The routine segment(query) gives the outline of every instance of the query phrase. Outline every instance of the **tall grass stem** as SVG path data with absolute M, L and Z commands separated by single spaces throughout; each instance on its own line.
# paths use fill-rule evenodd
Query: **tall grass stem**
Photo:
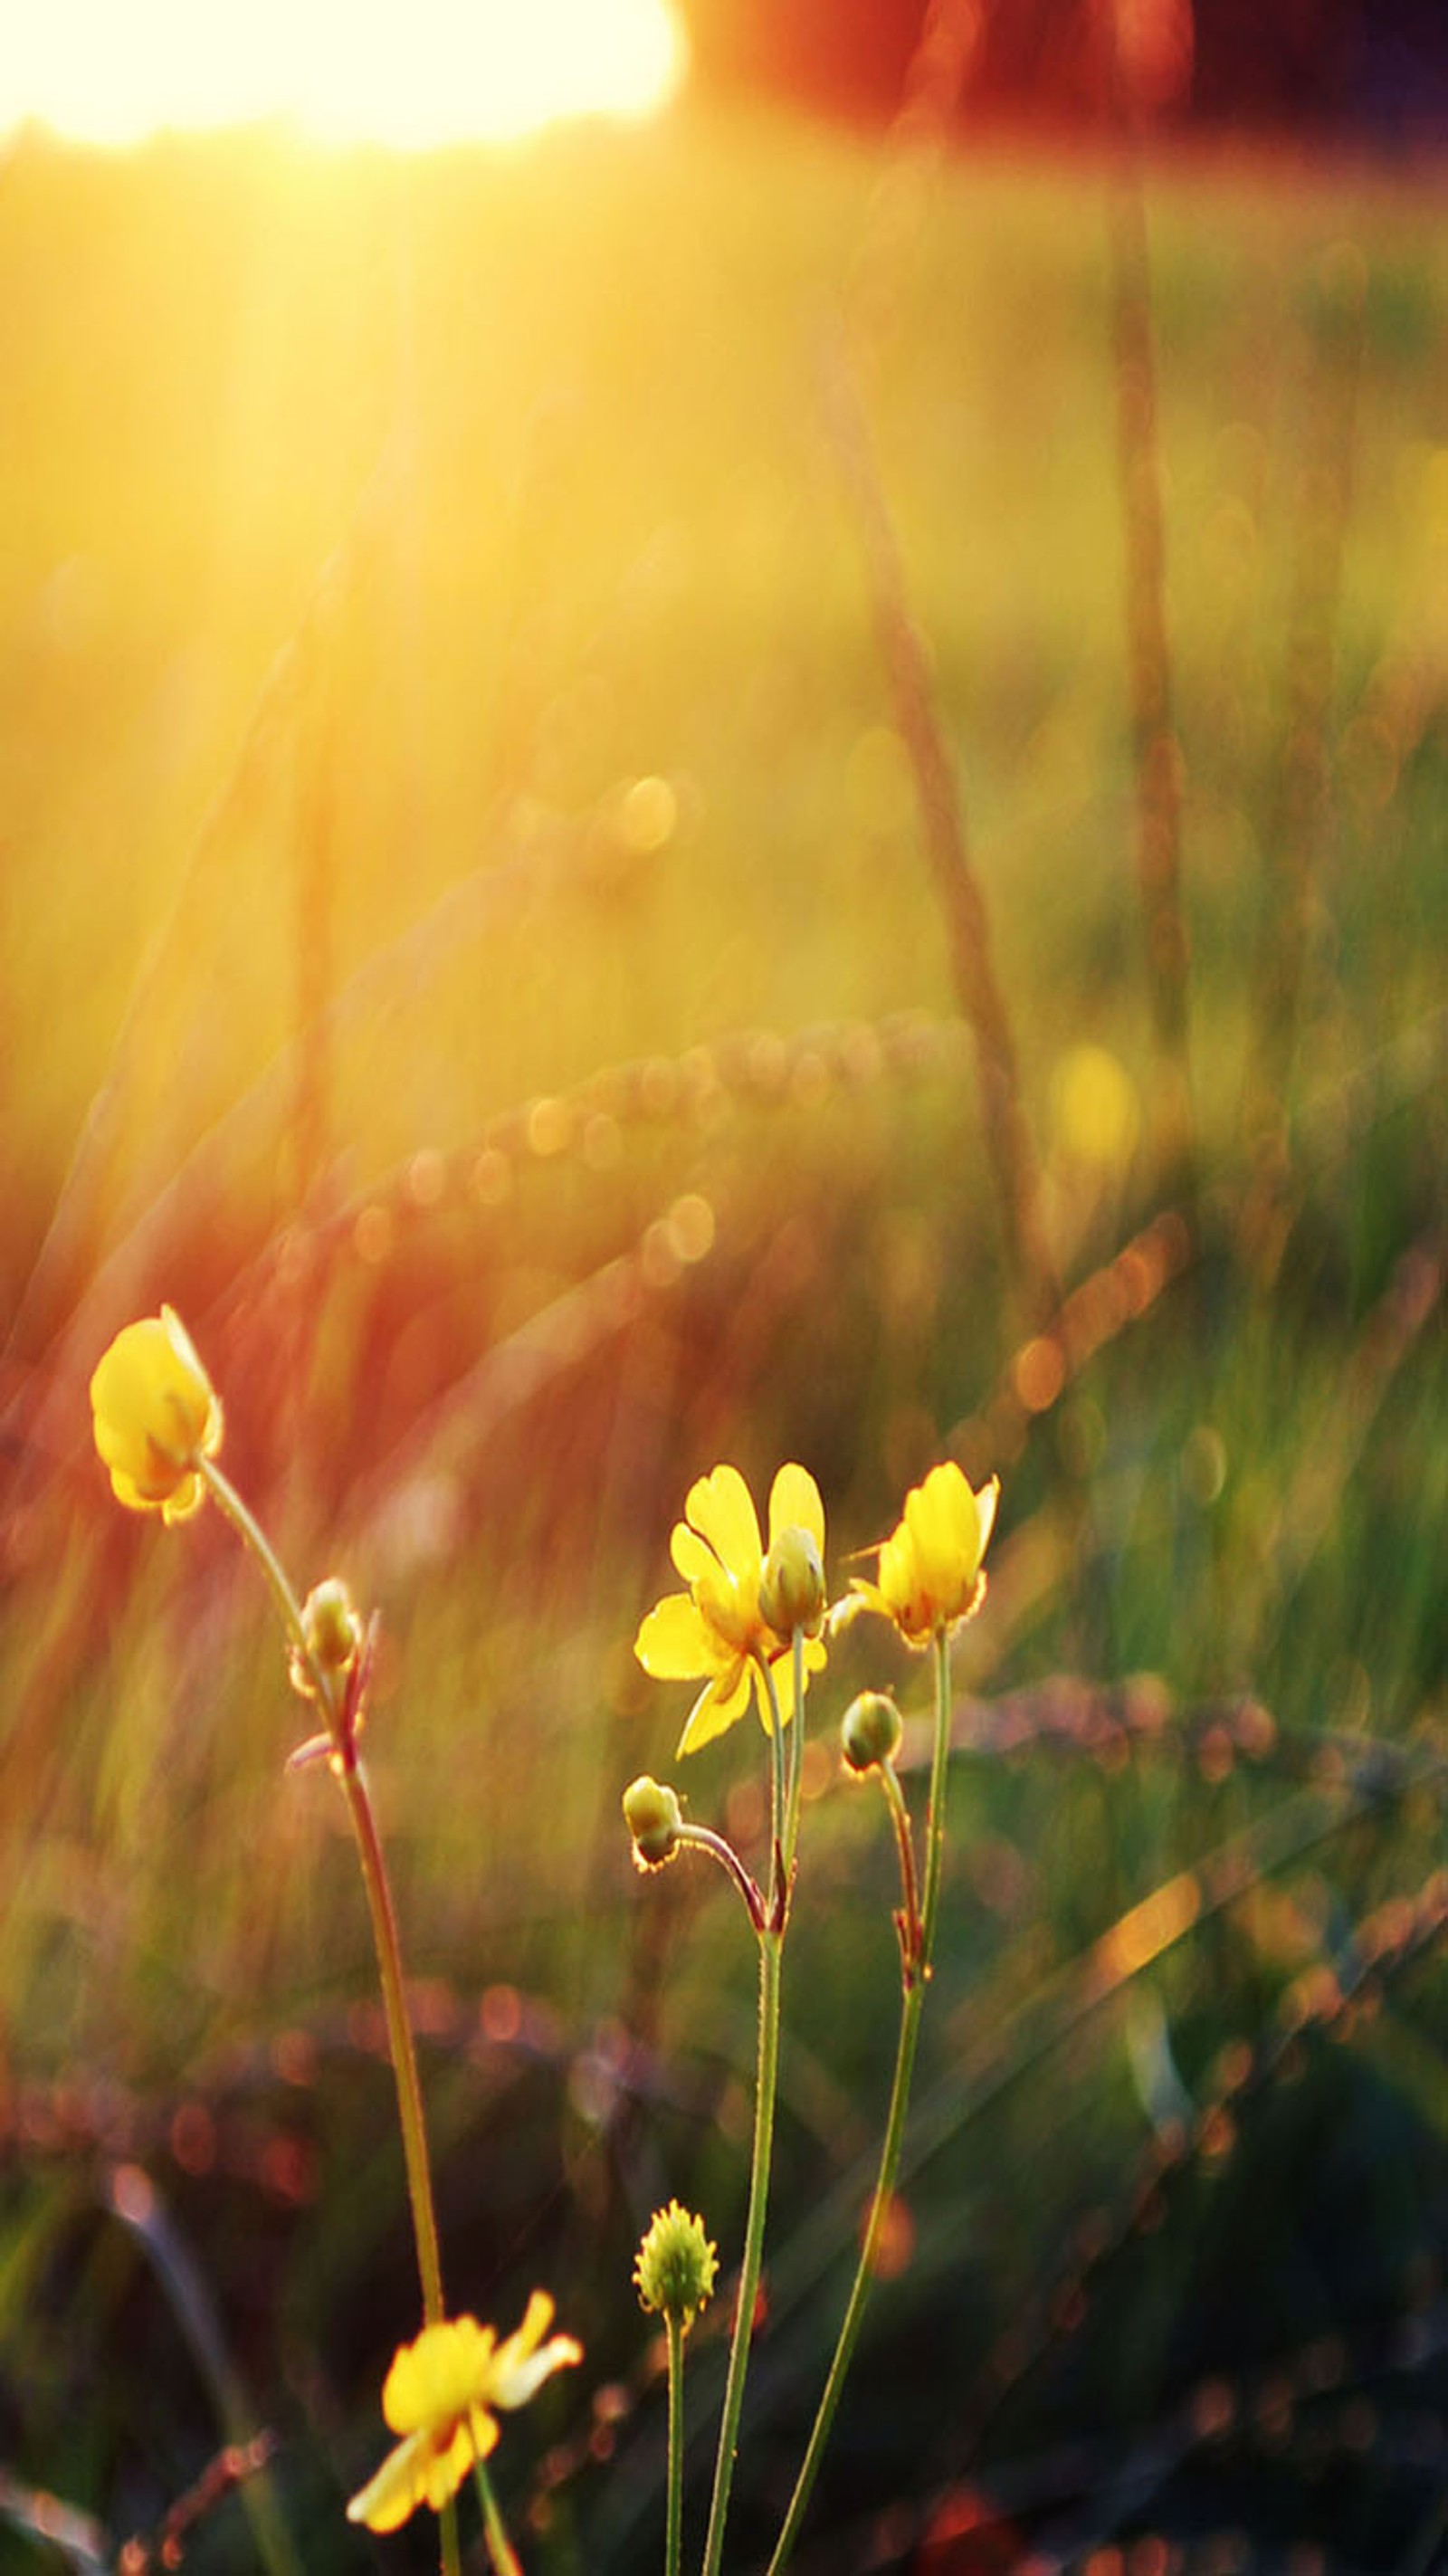
M 990 922 L 980 877 L 971 862 L 961 793 L 932 682 L 928 650 L 908 596 L 901 555 L 857 385 L 841 350 L 835 350 L 826 371 L 825 388 L 834 443 L 860 527 L 880 650 L 889 683 L 895 723 L 914 775 L 922 833 L 945 920 L 952 972 L 961 1010 L 974 1038 L 982 1125 L 1019 1299 L 1033 1330 L 1042 1329 L 1060 1303 L 1059 1280 L 1042 1213 L 1038 1159 L 1021 1092 L 1014 1032 L 993 960 Z

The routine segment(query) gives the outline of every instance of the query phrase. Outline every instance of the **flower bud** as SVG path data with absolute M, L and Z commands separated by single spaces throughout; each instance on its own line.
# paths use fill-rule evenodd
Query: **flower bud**
M 780 1532 L 770 1548 L 761 1572 L 758 1597 L 761 1616 L 777 1636 L 788 1637 L 798 1628 L 811 1638 L 819 1636 L 826 1606 L 826 1586 L 818 1545 L 809 1530 L 791 1525 Z
M 667 2207 L 656 2212 L 641 2242 L 633 2275 L 643 2309 L 688 2326 L 694 2314 L 703 2309 L 714 2291 L 718 2267 L 716 2246 L 708 2240 L 702 2219 L 688 2214 L 675 2199 Z
M 853 1770 L 861 1774 L 894 1758 L 904 1732 L 900 1714 L 893 1700 L 885 1694 L 868 1692 L 861 1694 L 848 1706 L 841 1723 L 841 1742 L 844 1761 Z
M 641 1774 L 625 1791 L 622 1800 L 623 1814 L 633 1841 L 636 1866 L 642 1869 L 659 1868 L 676 1855 L 683 1812 L 674 1788 Z
M 348 1587 L 340 1577 L 327 1577 L 310 1591 L 303 1608 L 303 1625 L 310 1653 L 325 1670 L 343 1670 L 352 1664 L 364 1640 L 363 1622 L 352 1601 Z
M 325 1675 L 341 1677 L 349 1671 L 365 1643 L 365 1627 L 343 1579 L 332 1575 L 314 1586 L 303 1605 L 301 1616 L 306 1655 L 294 1647 L 288 1660 L 293 1686 L 305 1697 L 315 1697 L 312 1673 L 317 1668 Z

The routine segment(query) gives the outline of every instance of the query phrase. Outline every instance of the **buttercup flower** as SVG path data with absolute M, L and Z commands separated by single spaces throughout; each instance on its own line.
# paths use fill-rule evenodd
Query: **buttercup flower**
M 468 2316 L 427 2326 L 413 2343 L 398 2349 L 384 2384 L 382 2406 L 389 2429 L 403 2437 L 368 2484 L 347 2504 L 347 2517 L 380 2533 L 399 2528 L 421 2503 L 440 2511 L 478 2461 L 486 2460 L 499 2438 L 495 2409 L 511 2410 L 526 2404 L 552 2372 L 582 2360 L 582 2346 L 565 2334 L 543 2340 L 553 2316 L 553 2300 L 540 2290 L 530 2296 L 522 2326 L 499 2345 L 493 2329 Z
M 752 1687 L 762 1727 L 769 1732 L 768 1696 L 758 1657 L 772 1668 L 783 1723 L 794 1714 L 791 1639 L 768 1624 L 759 1601 L 766 1557 L 755 1507 L 742 1474 L 731 1465 L 720 1465 L 690 1488 L 683 1518 L 671 1535 L 672 1561 L 689 1586 L 689 1593 L 666 1596 L 643 1620 L 634 1645 L 637 1657 L 650 1676 L 663 1679 L 705 1679 L 677 1746 L 680 1754 L 694 1751 L 728 1728 L 746 1710 Z M 769 1499 L 770 1548 L 792 1530 L 803 1533 L 823 1561 L 825 1512 L 814 1480 L 802 1466 L 788 1463 L 777 1472 Z M 806 1674 L 822 1670 L 827 1657 L 823 1640 L 808 1639 L 804 1651 Z
M 104 1354 L 89 1383 L 96 1445 L 119 1502 L 136 1511 L 159 1509 L 168 1525 L 196 1512 L 206 1491 L 197 1463 L 216 1454 L 223 1435 L 222 1406 L 176 1312 L 164 1305 L 159 1315 L 125 1326 Z
M 993 1525 L 1000 1489 L 996 1477 L 976 1493 L 957 1464 L 950 1460 L 931 1469 L 921 1485 L 908 1492 L 902 1522 L 879 1550 L 878 1581 L 853 1580 L 852 1589 L 867 1607 L 891 1619 L 910 1646 L 923 1647 L 940 1631 L 952 1629 L 972 1615 L 984 1597 L 985 1579 L 981 1567 Z

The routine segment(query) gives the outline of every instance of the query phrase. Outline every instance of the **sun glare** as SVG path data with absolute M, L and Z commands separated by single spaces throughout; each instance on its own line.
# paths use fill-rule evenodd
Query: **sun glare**
M 521 136 L 559 118 L 588 113 L 642 114 L 665 102 L 682 76 L 684 42 L 667 0 L 367 0 L 247 0 L 50 0 L 18 14 L 0 51 L 0 133 L 33 118 L 71 140 L 125 146 L 161 129 L 206 129 L 285 117 L 324 142 L 372 141 L 404 148 Z

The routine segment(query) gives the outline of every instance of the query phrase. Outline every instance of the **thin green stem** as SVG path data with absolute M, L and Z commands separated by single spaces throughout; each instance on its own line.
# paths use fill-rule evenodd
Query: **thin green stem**
M 683 2395 L 684 2320 L 673 2312 L 666 2316 L 669 2369 L 668 2459 L 667 2516 L 665 2576 L 678 2576 L 681 2567 L 684 2424 Z
M 803 1761 L 805 1684 L 804 1631 L 796 1625 L 791 1638 L 793 1694 L 788 1787 L 784 1846 L 786 1879 L 792 1874 L 797 1837 Z
M 883 1760 L 877 1768 L 895 1831 L 901 1874 L 903 1904 L 897 1920 L 901 1931 L 902 1968 L 907 1984 L 921 1982 L 922 1929 L 910 1817 L 897 1773 L 889 1760 Z
M 949 1631 L 942 1623 L 934 1635 L 935 1685 L 936 1700 L 934 1738 L 926 1827 L 924 1883 L 921 1910 L 922 1937 L 921 1941 L 922 1977 L 929 1980 L 938 1912 L 943 1858 L 946 1785 L 950 1745 L 951 1693 Z
M 196 1466 L 214 1501 L 257 1561 L 267 1583 L 289 1642 L 304 1662 L 331 1730 L 336 1726 L 330 1677 L 316 1664 L 307 1641 L 300 1605 L 284 1569 L 261 1527 L 228 1478 L 209 1458 L 197 1457 Z
M 760 1970 L 759 2023 L 754 2132 L 748 2212 L 702 2576 L 719 2576 L 761 2267 L 772 2149 L 779 2035 L 782 1932 L 770 1926 L 759 1934 Z
M 513 2545 L 484 2462 L 480 2459 L 474 2459 L 474 2480 L 482 2512 L 488 2549 L 496 2576 L 522 2576 L 522 2566 Z
M 770 1779 L 771 1853 L 769 1885 L 771 1921 L 778 1922 L 781 1914 L 783 1895 L 781 1879 L 785 1828 L 785 1793 L 786 1759 L 782 1719 L 773 1674 L 767 1657 L 758 1652 L 755 1658 L 757 1670 L 764 1683 L 770 1723 L 771 1770 Z
M 438 2324 L 444 2316 L 440 2253 L 416 2052 L 406 2003 L 398 1928 L 382 1846 L 353 1727 L 347 1721 L 334 1674 L 320 1665 L 310 1649 L 297 1596 L 265 1533 L 228 1479 L 210 1460 L 196 1462 L 214 1501 L 259 1564 L 289 1640 L 310 1677 L 332 1743 L 331 1766 L 343 1792 L 357 1847 L 370 1918 L 395 2081 L 408 2192 L 425 2323 Z M 449 2508 L 439 2519 L 444 2576 L 458 2576 L 460 2560 L 455 2513 Z
M 951 1698 L 948 1636 L 942 1627 L 935 1637 L 935 1727 L 927 1822 L 924 1894 L 918 1922 L 918 1962 L 915 1975 L 905 1974 L 895 2067 L 876 2183 L 856 2271 L 815 2422 L 766 2576 L 780 2576 L 798 2537 L 856 2345 L 890 2211 L 904 2137 L 922 2013 L 930 1974 L 943 1859 L 944 1805 L 949 1749 Z M 907 1883 L 906 1910 L 908 1915 L 913 1895 Z

